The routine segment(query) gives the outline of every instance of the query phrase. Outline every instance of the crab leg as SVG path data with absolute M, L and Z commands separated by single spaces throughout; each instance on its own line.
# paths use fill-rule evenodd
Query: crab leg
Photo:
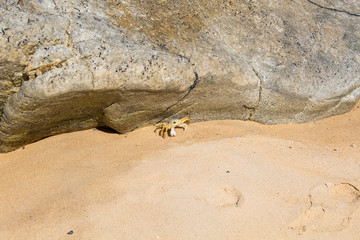
M 163 127 L 160 132 L 160 137 L 161 135 L 164 139 L 165 135 L 166 127 Z

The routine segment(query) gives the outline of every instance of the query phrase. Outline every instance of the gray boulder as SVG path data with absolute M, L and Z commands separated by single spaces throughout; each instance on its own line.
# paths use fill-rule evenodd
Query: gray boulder
M 121 133 L 131 131 L 141 126 L 188 115 L 194 121 L 225 119 L 252 120 L 266 124 L 293 123 L 312 121 L 349 111 L 360 98 L 360 5 L 357 0 L 339 1 L 272 1 L 209 1 L 205 0 L 189 1 L 182 0 L 126 1 L 107 0 L 103 1 L 90 0 L 86 1 L 27 0 L 15 1 L 8 0 L 0 5 L 0 115 L 0 152 L 6 152 L 48 136 L 71 131 L 107 126 Z

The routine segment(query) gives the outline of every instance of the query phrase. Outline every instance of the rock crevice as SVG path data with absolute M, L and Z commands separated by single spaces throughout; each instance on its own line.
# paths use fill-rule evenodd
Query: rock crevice
M 347 14 L 351 16 L 358 17 L 360 17 L 360 13 L 355 13 L 345 10 L 341 9 L 331 8 L 333 7 L 328 7 L 324 5 L 322 5 L 316 2 L 317 1 L 310 0 L 306 0 L 310 3 L 320 8 L 335 12 L 343 13 Z M 360 12 L 360 10 L 358 11 Z
M 255 74 L 259 81 L 258 94 L 258 100 L 255 106 L 251 106 L 251 107 L 244 105 L 245 108 L 251 110 L 251 111 L 247 120 L 253 120 L 254 115 L 257 109 L 257 107 L 259 107 L 261 103 L 263 87 L 264 85 L 263 78 L 259 72 L 255 70 L 255 68 L 249 64 L 252 70 Z

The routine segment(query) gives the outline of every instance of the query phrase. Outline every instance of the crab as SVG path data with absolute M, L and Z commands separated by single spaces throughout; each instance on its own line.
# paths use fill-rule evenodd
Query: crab
M 172 120 L 167 123 L 159 123 L 154 126 L 156 127 L 154 131 L 155 133 L 156 131 L 156 130 L 160 129 L 159 134 L 161 136 L 165 138 L 166 132 L 169 136 L 173 137 L 176 136 L 175 128 L 183 128 L 184 132 L 187 128 L 187 127 L 190 123 L 190 118 L 188 117 L 184 117 L 184 118 Z

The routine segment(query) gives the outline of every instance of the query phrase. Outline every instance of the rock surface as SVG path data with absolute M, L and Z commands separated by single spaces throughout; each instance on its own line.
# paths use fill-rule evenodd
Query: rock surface
M 305 122 L 343 113 L 351 109 L 360 97 L 360 5 L 357 0 L 327 2 L 322 0 L 268 1 L 210 1 L 200 0 L 193 2 L 184 0 L 120 1 L 111 0 L 101 1 L 90 0 L 86 1 L 24 0 L 16 1 L 6 0 L 0 7 L 1 30 L 0 39 L 0 152 L 10 151 L 26 144 L 51 135 L 101 126 L 108 126 L 121 133 L 130 131 L 140 126 L 176 117 L 190 116 L 194 121 L 221 119 L 235 119 L 252 120 L 268 124 Z

